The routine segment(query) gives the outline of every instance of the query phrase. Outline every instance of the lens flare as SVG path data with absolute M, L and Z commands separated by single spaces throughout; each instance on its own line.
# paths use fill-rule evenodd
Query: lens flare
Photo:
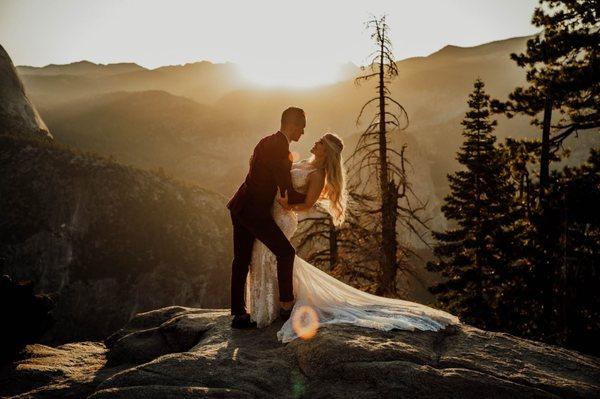
M 318 316 L 314 309 L 309 306 L 302 306 L 297 309 L 294 312 L 292 320 L 292 326 L 297 336 L 305 340 L 310 339 L 314 337 L 319 327 L 319 321 Z

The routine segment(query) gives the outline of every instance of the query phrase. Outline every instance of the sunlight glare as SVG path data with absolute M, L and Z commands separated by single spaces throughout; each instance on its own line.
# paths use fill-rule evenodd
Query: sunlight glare
M 312 307 L 308 306 L 302 306 L 295 310 L 292 319 L 292 325 L 295 332 L 301 339 L 307 340 L 313 338 L 316 334 L 319 327 L 319 320 L 318 316 L 316 312 Z
M 333 64 L 308 62 L 295 62 L 283 60 L 280 62 L 268 62 L 264 61 L 258 60 L 248 60 L 240 65 L 242 73 L 246 79 L 255 84 L 260 86 L 273 87 L 290 87 L 303 88 L 319 86 L 334 83 L 340 79 L 340 66 Z

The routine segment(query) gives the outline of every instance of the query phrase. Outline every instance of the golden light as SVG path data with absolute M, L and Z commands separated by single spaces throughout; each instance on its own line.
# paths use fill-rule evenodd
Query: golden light
M 318 315 L 312 307 L 308 306 L 302 306 L 295 310 L 292 320 L 292 326 L 297 336 L 305 340 L 311 339 L 315 336 L 317 331 L 319 327 L 319 322 Z
M 281 87 L 304 88 L 312 87 L 335 83 L 340 80 L 340 66 L 335 62 L 328 63 L 316 62 L 313 60 L 296 60 L 288 62 L 283 61 L 277 62 L 270 60 L 267 62 L 257 57 L 257 59 L 248 59 L 240 62 L 240 68 L 243 75 L 247 80 L 259 86 L 272 87 Z
M 291 161 L 294 162 L 298 161 L 300 157 L 300 154 L 296 151 L 291 151 L 289 156 Z

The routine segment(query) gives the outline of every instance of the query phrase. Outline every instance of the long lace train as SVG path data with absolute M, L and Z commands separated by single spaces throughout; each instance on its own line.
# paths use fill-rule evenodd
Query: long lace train
M 377 296 L 361 291 L 338 280 L 300 258 L 296 257 L 294 265 L 294 293 L 296 297 L 296 302 L 291 316 L 277 333 L 278 339 L 283 342 L 288 342 L 304 334 L 311 334 L 319 325 L 343 323 L 382 330 L 400 329 L 407 330 L 437 330 L 449 324 L 456 324 L 460 322 L 457 317 L 445 312 L 413 302 Z

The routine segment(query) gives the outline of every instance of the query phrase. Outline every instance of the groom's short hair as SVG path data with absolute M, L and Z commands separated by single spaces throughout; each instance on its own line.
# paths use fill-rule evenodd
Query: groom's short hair
M 305 125 L 306 121 L 304 110 L 300 108 L 296 107 L 290 107 L 283 111 L 281 118 L 281 127 L 287 126 L 293 124 L 297 126 L 301 126 Z

